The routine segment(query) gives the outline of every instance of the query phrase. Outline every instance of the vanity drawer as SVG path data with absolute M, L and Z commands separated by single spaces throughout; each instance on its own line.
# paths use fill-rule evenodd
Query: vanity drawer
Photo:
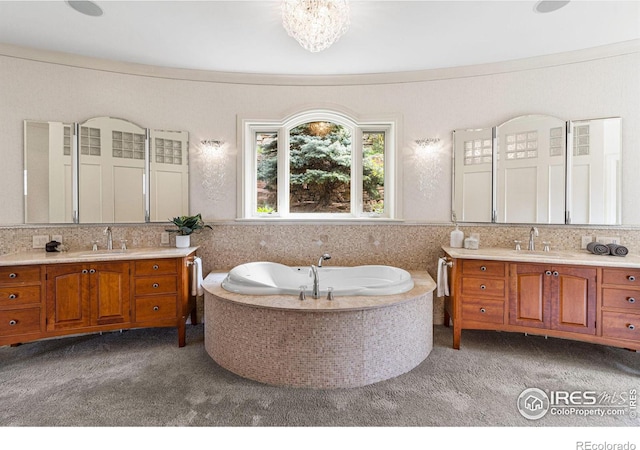
M 41 330 L 41 310 L 38 306 L 37 308 L 28 308 L 0 311 L 0 335 L 4 336 L 13 335 L 18 335 L 42 331 Z
M 603 325 L 602 332 L 604 337 L 629 340 L 640 341 L 640 314 L 633 314 L 605 311 L 602 313 L 603 317 Z
M 640 290 L 635 290 L 615 289 L 605 288 L 603 291 L 603 302 L 602 306 L 606 308 L 620 308 L 627 309 L 640 314 Z
M 177 298 L 176 294 L 171 296 L 152 296 L 136 298 L 136 305 L 135 318 L 136 322 L 141 322 L 162 319 L 171 319 L 177 317 Z
M 173 293 L 177 292 L 177 275 L 165 275 L 167 276 L 144 277 L 135 278 L 135 296 L 141 295 L 160 294 Z
M 462 287 L 461 291 L 463 296 L 474 296 L 478 295 L 483 296 L 504 297 L 505 293 L 505 280 L 503 279 L 482 278 L 468 277 L 462 277 Z
M 488 299 L 487 300 L 477 301 L 469 301 L 463 300 L 462 305 L 462 320 L 465 322 L 471 321 L 476 322 L 483 322 L 497 324 L 504 324 L 504 301 Z
M 41 303 L 41 287 L 37 285 L 35 286 L 26 286 L 4 287 L 0 287 L 0 307 L 14 306 L 37 303 Z
M 612 284 L 637 287 L 640 287 L 640 270 L 636 269 L 618 269 L 606 268 L 602 270 L 603 284 Z
M 40 266 L 12 266 L 10 267 L 0 267 L 0 286 L 29 283 L 38 283 L 41 281 L 40 272 Z
M 141 260 L 135 262 L 135 274 L 139 276 L 143 275 L 176 274 L 178 271 L 178 266 L 179 260 L 175 259 L 156 259 L 154 260 Z
M 462 260 L 462 273 L 465 275 L 474 275 L 476 276 L 481 275 L 501 277 L 504 277 L 506 272 L 506 265 L 504 262 L 494 261 L 472 260 Z

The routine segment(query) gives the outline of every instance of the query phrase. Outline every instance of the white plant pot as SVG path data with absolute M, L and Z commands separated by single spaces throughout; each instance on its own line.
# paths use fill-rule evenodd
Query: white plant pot
M 185 248 L 190 247 L 190 235 L 176 235 L 176 247 L 181 248 Z

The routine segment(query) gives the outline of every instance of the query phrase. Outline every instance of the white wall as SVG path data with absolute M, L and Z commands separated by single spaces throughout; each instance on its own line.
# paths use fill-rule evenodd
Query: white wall
M 208 220 L 234 220 L 236 211 L 236 117 L 279 118 L 307 107 L 335 105 L 364 116 L 398 114 L 403 118 L 399 138 L 404 170 L 404 218 L 408 221 L 432 223 L 449 221 L 451 198 L 451 131 L 458 128 L 489 127 L 522 114 L 550 114 L 567 120 L 616 116 L 623 117 L 623 190 L 622 207 L 624 224 L 640 224 L 640 208 L 636 207 L 635 197 L 640 190 L 640 129 L 640 45 L 636 42 L 629 46 L 528 60 L 521 64 L 509 63 L 418 73 L 407 76 L 362 77 L 362 85 L 349 76 L 344 84 L 335 76 L 327 80 L 338 85 L 322 85 L 322 79 L 315 77 L 305 86 L 305 79 L 254 78 L 238 75 L 236 84 L 233 76 L 218 77 L 193 71 L 174 71 L 90 60 L 86 58 L 59 58 L 55 53 L 33 60 L 23 58 L 23 54 L 33 58 L 30 52 L 8 46 L 0 46 L 0 189 L 3 206 L 0 210 L 0 224 L 18 224 L 23 222 L 22 167 L 23 119 L 75 122 L 98 116 L 114 116 L 130 120 L 144 127 L 189 131 L 191 146 L 191 213 L 199 212 Z M 221 139 L 227 142 L 224 164 L 214 166 L 224 171 L 221 190 L 213 195 L 204 191 L 202 184 L 203 159 L 198 153 L 198 143 L 203 139 Z M 437 165 L 428 168 L 431 190 L 418 191 L 418 165 L 413 159 L 413 140 L 426 137 L 442 138 Z

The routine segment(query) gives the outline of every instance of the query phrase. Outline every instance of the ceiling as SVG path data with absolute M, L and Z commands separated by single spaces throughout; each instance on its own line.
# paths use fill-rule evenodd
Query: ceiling
M 105 12 L 99 17 L 84 16 L 62 1 L 0 1 L 0 43 L 157 66 L 227 72 L 294 75 L 329 75 L 401 72 L 490 63 L 596 47 L 640 38 L 640 1 L 597 1 L 575 0 L 557 11 L 544 14 L 534 11 L 535 1 L 351 1 L 351 27 L 330 49 L 317 53 L 307 52 L 281 26 L 280 1 L 94 1 Z

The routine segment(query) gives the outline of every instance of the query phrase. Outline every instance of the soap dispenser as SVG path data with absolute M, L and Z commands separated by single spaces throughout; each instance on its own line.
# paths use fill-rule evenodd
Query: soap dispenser
M 455 230 L 452 231 L 450 235 L 450 247 L 455 248 L 462 248 L 464 243 L 464 234 L 459 228 L 457 223 L 457 219 L 455 213 L 453 213 L 452 218 L 455 225 Z

